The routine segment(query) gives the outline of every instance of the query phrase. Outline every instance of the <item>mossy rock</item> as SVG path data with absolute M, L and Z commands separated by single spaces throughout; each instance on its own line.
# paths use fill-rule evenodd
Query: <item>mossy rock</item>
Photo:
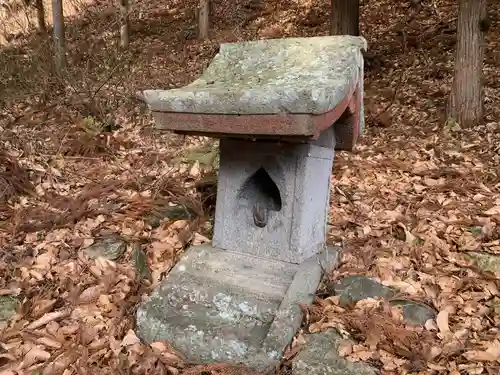
M 467 253 L 467 257 L 475 262 L 478 267 L 483 270 L 492 272 L 498 277 L 500 277 L 500 255 L 487 254 L 474 252 Z
M 0 296 L 0 322 L 8 322 L 16 313 L 19 303 L 18 299 L 14 297 L 8 296 Z

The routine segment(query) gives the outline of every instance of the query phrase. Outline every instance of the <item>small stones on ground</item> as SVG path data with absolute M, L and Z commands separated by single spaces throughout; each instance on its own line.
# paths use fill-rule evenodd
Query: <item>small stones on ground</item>
M 368 298 L 374 298 L 378 297 L 387 298 L 391 298 L 394 294 L 393 290 L 367 277 L 360 275 L 348 275 L 343 278 L 337 283 L 329 287 L 330 291 L 334 292 L 331 294 L 340 295 L 339 305 L 343 307 L 350 305 L 353 305 L 362 300 Z
M 84 253 L 91 258 L 95 258 L 102 257 L 106 258 L 110 260 L 116 260 L 125 252 L 127 244 L 124 240 L 117 236 L 111 236 L 107 237 L 104 237 L 95 241 L 96 242 L 84 250 Z
M 390 302 L 392 306 L 397 306 L 402 307 L 402 311 L 404 319 L 410 324 L 421 325 L 425 325 L 426 321 L 430 319 L 435 319 L 438 313 L 431 307 L 421 302 L 409 300 L 396 299 L 398 300 L 391 300 Z
M 338 353 L 338 349 L 340 345 L 344 340 L 335 329 L 330 329 L 324 332 L 307 335 L 305 336 L 306 344 L 293 361 L 292 366 L 292 375 L 376 375 L 375 370 L 368 365 L 361 362 L 355 363 L 341 357 Z
M 380 297 L 389 300 L 391 305 L 401 307 L 403 315 L 406 321 L 411 324 L 424 325 L 427 320 L 435 318 L 437 313 L 433 308 L 421 302 L 411 300 L 401 299 L 390 300 L 395 294 L 395 291 L 367 277 L 360 275 L 348 275 L 335 284 L 329 286 L 330 292 L 340 296 L 339 301 L 340 306 L 344 307 L 355 304 L 360 301 L 367 298 L 375 298 Z

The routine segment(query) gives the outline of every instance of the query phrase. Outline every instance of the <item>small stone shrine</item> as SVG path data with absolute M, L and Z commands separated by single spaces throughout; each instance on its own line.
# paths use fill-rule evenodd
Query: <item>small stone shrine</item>
M 336 251 L 325 245 L 331 173 L 335 150 L 352 150 L 363 128 L 363 52 L 367 43 L 362 37 L 342 36 L 276 39 L 224 44 L 204 73 L 192 83 L 179 89 L 144 91 L 144 98 L 153 114 L 156 128 L 189 135 L 203 135 L 220 139 L 220 162 L 213 243 L 189 248 L 160 286 L 137 310 L 138 335 L 147 342 L 166 340 L 192 361 L 243 363 L 257 370 L 263 370 L 277 363 L 301 324 L 302 317 L 298 302 L 311 303 L 325 269 L 332 269 L 336 260 Z

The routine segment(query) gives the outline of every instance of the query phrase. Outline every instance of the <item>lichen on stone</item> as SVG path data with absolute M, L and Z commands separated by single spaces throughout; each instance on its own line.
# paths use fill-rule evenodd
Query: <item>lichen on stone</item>
M 362 55 L 361 50 L 366 49 L 366 42 L 362 37 L 342 36 L 331 36 L 327 37 L 291 38 L 264 40 L 224 44 L 202 76 L 187 86 L 171 90 L 145 90 L 144 96 L 151 109 L 155 111 L 230 114 L 268 114 L 285 113 L 322 114 L 334 108 L 349 94 L 360 79 L 360 67 L 362 67 Z

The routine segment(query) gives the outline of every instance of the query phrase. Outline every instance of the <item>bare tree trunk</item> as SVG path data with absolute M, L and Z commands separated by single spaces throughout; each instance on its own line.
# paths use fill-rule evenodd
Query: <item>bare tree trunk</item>
M 198 12 L 199 32 L 199 37 L 200 39 L 204 39 L 208 38 L 209 32 L 210 7 L 210 0 L 200 0 Z
M 120 45 L 125 48 L 128 47 L 130 39 L 130 35 L 129 12 L 129 0 L 120 0 Z
M 482 81 L 482 76 L 484 52 L 484 32 L 481 27 L 481 24 L 486 17 L 487 0 L 459 0 L 459 11 L 457 29 L 457 43 L 455 69 L 453 83 L 448 105 L 448 116 L 459 122 L 462 127 L 470 127 L 480 122 L 483 118 L 484 106 L 483 102 Z
M 57 73 L 62 73 L 67 64 L 66 59 L 65 37 L 64 24 L 64 20 L 63 7 L 62 0 L 52 0 L 53 16 L 53 27 L 55 63 Z
M 39 29 L 42 33 L 46 34 L 47 32 L 45 21 L 45 11 L 44 7 L 43 0 L 36 0 L 35 3 L 35 8 L 36 6 L 38 25 Z
M 350 35 L 359 36 L 359 0 L 331 0 L 331 16 L 330 35 Z

